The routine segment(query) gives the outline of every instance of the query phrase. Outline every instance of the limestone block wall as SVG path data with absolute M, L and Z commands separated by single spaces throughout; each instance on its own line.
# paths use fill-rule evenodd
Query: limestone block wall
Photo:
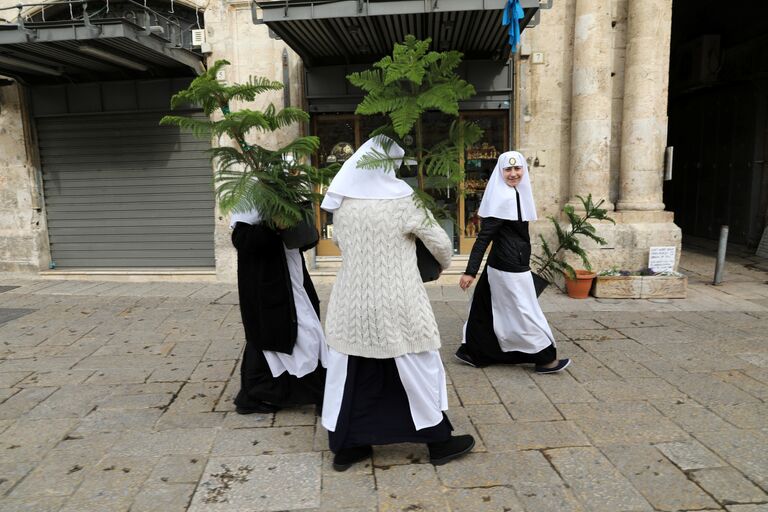
M 517 147 L 533 162 L 538 158 L 538 165 L 529 166 L 540 219 L 533 227 L 534 251 L 538 248 L 538 232 L 551 241 L 555 234 L 545 216 L 559 217 L 562 206 L 569 202 L 576 205 L 575 194 L 604 197 L 616 224 L 600 223 L 597 230 L 609 243 L 601 247 L 585 242 L 594 269 L 600 270 L 616 267 L 636 270 L 647 265 L 648 247 L 672 244 L 680 249 L 682 234 L 673 221 L 673 213 L 664 211 L 660 201 L 662 156 L 667 133 L 658 126 L 665 123 L 669 50 L 670 0 L 654 0 L 639 13 L 636 5 L 630 14 L 630 0 L 556 0 L 551 9 L 541 11 L 541 25 L 525 31 L 517 69 L 518 90 L 515 139 Z M 627 111 L 635 118 L 652 117 L 656 123 L 647 137 L 629 142 L 622 140 Z M 650 81 L 639 95 L 634 82 L 629 85 L 631 92 L 627 97 L 626 69 L 637 70 L 640 63 Z M 633 52 L 633 62 L 627 63 L 628 38 L 635 37 L 633 49 L 645 48 L 643 55 Z M 593 49 L 591 39 L 607 46 L 608 55 Z M 642 166 L 632 165 L 640 155 L 646 155 Z M 604 137 L 609 132 L 606 151 Z M 599 130 L 588 127 L 599 124 Z M 646 34 L 655 34 L 650 41 Z
M 287 49 L 289 74 L 291 106 L 300 107 L 302 103 L 302 66 L 300 58 L 282 41 L 270 38 L 266 25 L 253 23 L 250 2 L 239 1 L 216 0 L 205 5 L 205 22 L 207 39 L 214 51 L 208 57 L 209 64 L 224 58 L 232 64 L 225 68 L 225 78 L 228 83 L 245 83 L 250 77 L 261 76 L 274 80 L 283 81 L 283 52 Z M 225 214 L 217 209 L 216 214 L 215 243 L 216 269 L 218 280 L 236 281 L 236 254 L 230 243 L 229 215 Z M 297 125 L 269 134 L 253 135 L 251 141 L 267 147 L 275 148 L 285 144 L 302 133 L 303 127 Z M 278 109 L 284 106 L 283 91 L 274 91 L 260 96 L 251 104 L 232 104 L 232 109 L 247 108 L 263 109 L 272 102 Z M 228 144 L 223 139 L 220 144 Z
M 25 115 L 21 96 L 22 92 L 17 84 L 0 87 L 0 271 L 9 272 L 25 272 L 36 271 L 41 267 L 47 267 L 49 256 L 45 224 L 39 192 L 39 179 L 36 166 L 33 166 L 28 127 L 25 123 Z

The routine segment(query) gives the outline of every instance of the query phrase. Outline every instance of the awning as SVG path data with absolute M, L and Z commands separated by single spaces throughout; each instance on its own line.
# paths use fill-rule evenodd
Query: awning
M 300 55 L 307 67 L 345 64 L 360 64 L 373 62 L 390 53 L 395 42 L 401 42 L 410 33 L 420 39 L 431 38 L 436 50 L 454 49 L 463 52 L 466 59 L 506 60 L 510 53 L 507 28 L 502 26 L 502 11 L 507 0 L 256 0 L 253 5 L 254 23 L 264 23 Z M 536 22 L 539 7 L 551 7 L 551 0 L 546 3 L 535 0 L 520 0 L 526 16 L 521 22 L 521 29 Z
M 71 83 L 103 80 L 149 78 L 193 75 L 202 70 L 202 55 L 178 46 L 169 40 L 123 18 L 115 19 L 102 18 L 97 20 L 74 20 L 0 25 L 0 75 L 9 76 L 29 84 Z

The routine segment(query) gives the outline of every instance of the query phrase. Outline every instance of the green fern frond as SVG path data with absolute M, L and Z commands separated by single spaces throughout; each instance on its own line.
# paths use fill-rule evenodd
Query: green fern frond
M 213 125 L 211 121 L 181 116 L 165 115 L 159 122 L 160 125 L 174 125 L 191 132 L 198 138 L 210 137 L 212 133 Z

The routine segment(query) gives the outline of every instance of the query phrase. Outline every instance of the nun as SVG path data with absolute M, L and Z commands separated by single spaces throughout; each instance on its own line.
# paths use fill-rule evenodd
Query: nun
M 484 193 L 478 213 L 482 220 L 481 227 L 471 252 L 465 272 L 460 279 L 459 286 L 466 291 L 475 280 L 488 245 L 493 243 L 484 271 L 479 279 L 471 301 L 469 316 L 463 330 L 463 341 L 455 355 L 459 360 L 476 368 L 495 364 L 512 364 L 533 363 L 537 373 L 558 373 L 571 364 L 569 359 L 558 359 L 554 337 L 538 302 L 530 268 L 531 247 L 528 222 L 537 219 L 527 163 L 521 152 L 511 151 L 500 155 Z
M 396 176 L 386 164 L 374 169 L 358 167 L 362 155 L 377 154 L 389 159 L 399 169 L 404 155 L 403 149 L 385 136 L 376 136 L 365 143 L 344 164 L 330 185 L 321 207 L 334 215 L 333 241 L 340 247 L 343 259 L 329 302 L 326 319 L 327 373 L 322 423 L 329 432 L 329 447 L 334 454 L 333 469 L 342 471 L 372 455 L 372 446 L 396 443 L 427 443 L 431 464 L 440 465 L 469 452 L 475 444 L 471 435 L 452 436 L 453 427 L 444 412 L 448 409 L 445 371 L 439 354 L 440 338 L 436 320 L 418 270 L 415 241 L 418 236 L 444 269 L 449 266 L 453 252 L 451 241 L 429 212 L 415 201 L 412 188 Z
M 283 407 L 311 404 L 322 405 L 325 369 L 322 365 L 326 346 L 319 315 L 319 300 L 305 265 L 302 251 L 312 248 L 288 249 L 284 245 L 279 232 L 262 222 L 259 212 L 252 210 L 244 213 L 234 213 L 231 220 L 232 242 L 237 251 L 237 275 L 240 309 L 246 340 L 240 371 L 241 387 L 234 400 L 238 414 L 271 413 Z

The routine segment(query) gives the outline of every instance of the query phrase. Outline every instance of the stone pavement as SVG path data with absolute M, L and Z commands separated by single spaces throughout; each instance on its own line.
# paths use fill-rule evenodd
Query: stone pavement
M 720 510 L 734 512 L 768 512 L 768 273 L 733 263 L 727 269 L 725 286 L 709 286 L 713 265 L 711 257 L 687 252 L 681 266 L 691 275 L 688 300 L 574 300 L 548 289 L 541 302 L 556 334 L 561 353 L 575 362 L 564 374 L 540 376 L 523 367 L 495 367 L 479 370 L 458 364 L 451 356 L 459 341 L 468 298 L 455 286 L 456 275 L 429 286 L 444 342 L 443 354 L 449 376 L 450 418 L 459 433 L 470 432 L 479 440 L 472 455 L 439 468 L 429 464 L 424 446 L 402 445 L 377 448 L 371 461 L 339 474 L 331 469 L 326 435 L 310 407 L 283 411 L 273 415 L 237 416 L 232 404 L 243 337 L 234 287 L 227 284 L 40 280 L 14 276 L 0 278 L 0 511 L 248 511 L 289 510 L 587 512 Z M 331 284 L 318 279 L 322 299 L 327 298 Z

